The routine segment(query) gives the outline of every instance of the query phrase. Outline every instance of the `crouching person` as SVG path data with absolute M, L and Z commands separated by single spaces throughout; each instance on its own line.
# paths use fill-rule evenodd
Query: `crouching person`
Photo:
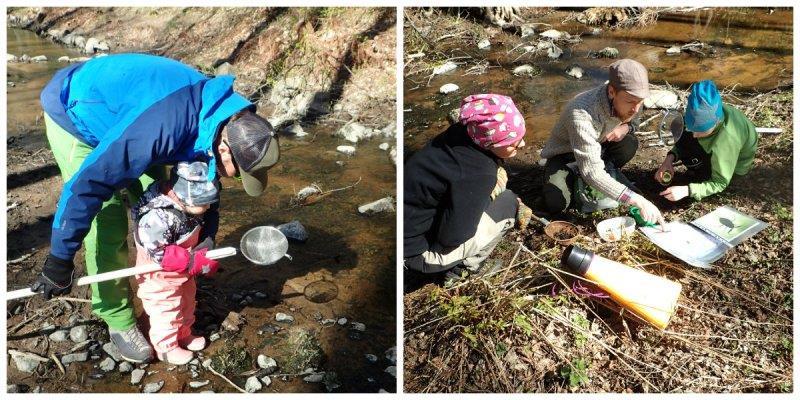
M 518 219 L 524 225 L 531 218 L 530 209 L 524 206 L 513 192 L 505 188 L 507 176 L 502 166 L 504 160 L 515 156 L 519 148 L 524 147 L 525 121 L 510 97 L 495 94 L 479 94 L 466 97 L 461 103 L 459 123 L 453 124 L 404 163 L 404 256 L 405 268 L 425 273 L 452 272 L 452 278 L 466 273 L 479 275 L 488 272 L 482 263 Z
M 713 81 L 705 80 L 692 85 L 683 121 L 676 119 L 673 123 L 671 129 L 677 140 L 655 175 L 656 180 L 665 185 L 669 185 L 674 174 L 674 165 L 680 162 L 686 167 L 690 175 L 688 185 L 671 186 L 659 194 L 672 201 L 678 201 L 688 196 L 698 201 L 726 189 L 734 175 L 745 176 L 752 168 L 758 142 L 758 136 L 754 125 L 743 113 L 732 106 L 722 103 L 720 95 Z

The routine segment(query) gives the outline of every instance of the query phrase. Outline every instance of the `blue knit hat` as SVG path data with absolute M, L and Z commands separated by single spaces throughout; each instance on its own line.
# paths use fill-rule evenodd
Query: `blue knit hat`
M 705 132 L 713 127 L 724 118 L 721 97 L 713 81 L 709 80 L 705 80 L 696 83 L 692 86 L 690 94 L 687 101 L 687 106 L 685 116 L 685 121 L 686 129 L 693 132 Z
M 200 206 L 214 203 L 219 200 L 219 184 L 217 180 L 212 181 L 208 181 L 208 165 L 203 162 L 195 161 L 197 162 L 179 162 L 172 170 L 172 178 L 173 190 L 176 196 L 184 203 L 190 206 Z

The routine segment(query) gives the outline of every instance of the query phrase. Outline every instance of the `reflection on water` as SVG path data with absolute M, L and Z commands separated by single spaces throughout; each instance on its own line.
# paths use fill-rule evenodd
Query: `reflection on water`
M 484 74 L 465 76 L 463 67 L 447 75 L 435 76 L 426 87 L 427 77 L 415 76 L 405 80 L 404 108 L 405 112 L 404 145 L 412 150 L 420 147 L 446 127 L 446 115 L 453 108 L 457 107 L 461 98 L 471 93 L 495 92 L 512 96 L 526 117 L 529 142 L 538 146 L 544 141 L 566 102 L 577 94 L 602 83 L 607 79 L 607 66 L 614 60 L 605 58 L 589 58 L 588 53 L 607 47 L 616 47 L 620 53 L 619 57 L 636 59 L 648 67 L 651 82 L 685 88 L 695 81 L 712 78 L 720 88 L 734 87 L 739 91 L 763 91 L 792 84 L 792 11 L 782 10 L 769 14 L 763 9 L 745 11 L 741 9 L 723 10 L 716 9 L 687 13 L 665 14 L 655 23 L 642 28 L 603 30 L 599 35 L 590 35 L 591 27 L 573 22 L 563 24 L 564 13 L 554 12 L 537 21 L 551 24 L 556 29 L 582 35 L 582 42 L 572 46 L 563 45 L 563 56 L 555 61 L 540 57 L 522 56 L 519 50 L 511 51 L 521 40 L 504 32 L 495 37 L 490 51 L 482 52 L 473 45 L 456 44 L 460 56 L 466 53 L 477 59 L 487 59 L 493 67 Z M 700 57 L 686 53 L 674 56 L 666 56 L 665 48 L 693 41 L 703 42 L 714 46 L 714 53 L 709 57 Z M 511 75 L 512 68 L 526 63 L 540 66 L 543 74 L 530 78 Z M 578 65 L 586 71 L 581 81 L 567 76 L 564 70 L 573 65 Z M 446 83 L 456 83 L 461 89 L 449 95 L 438 94 L 439 87 Z

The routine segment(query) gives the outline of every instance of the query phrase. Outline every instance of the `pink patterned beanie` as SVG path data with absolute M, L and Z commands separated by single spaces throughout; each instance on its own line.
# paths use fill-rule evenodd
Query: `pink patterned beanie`
M 510 146 L 523 139 L 526 131 L 524 118 L 510 97 L 497 94 L 478 94 L 468 96 L 462 100 L 459 117 L 460 123 L 466 126 L 468 135 L 476 145 L 486 149 L 493 147 L 501 147 Z

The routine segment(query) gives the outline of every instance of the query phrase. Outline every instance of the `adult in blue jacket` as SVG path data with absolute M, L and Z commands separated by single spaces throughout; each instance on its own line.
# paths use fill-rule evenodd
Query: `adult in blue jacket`
M 242 96 L 233 92 L 233 76 L 209 77 L 184 64 L 168 58 L 141 54 L 120 54 L 97 58 L 59 70 L 41 93 L 48 140 L 64 180 L 64 185 L 53 221 L 50 253 L 32 289 L 43 293 L 46 298 L 67 293 L 71 290 L 74 272 L 73 258 L 83 242 L 85 251 L 87 274 L 91 275 L 127 267 L 127 215 L 123 201 L 124 192 L 133 200 L 170 165 L 183 161 L 203 161 L 209 164 L 209 181 L 224 176 L 241 176 L 245 191 L 252 196 L 261 195 L 267 182 L 267 171 L 279 158 L 278 144 L 270 124 L 255 113 L 255 106 Z M 126 360 L 144 363 L 151 358 L 152 349 L 136 325 L 128 279 L 92 284 L 92 311 L 108 324 L 111 338 Z M 220 215 L 216 208 L 205 213 L 203 247 L 212 247 Z

